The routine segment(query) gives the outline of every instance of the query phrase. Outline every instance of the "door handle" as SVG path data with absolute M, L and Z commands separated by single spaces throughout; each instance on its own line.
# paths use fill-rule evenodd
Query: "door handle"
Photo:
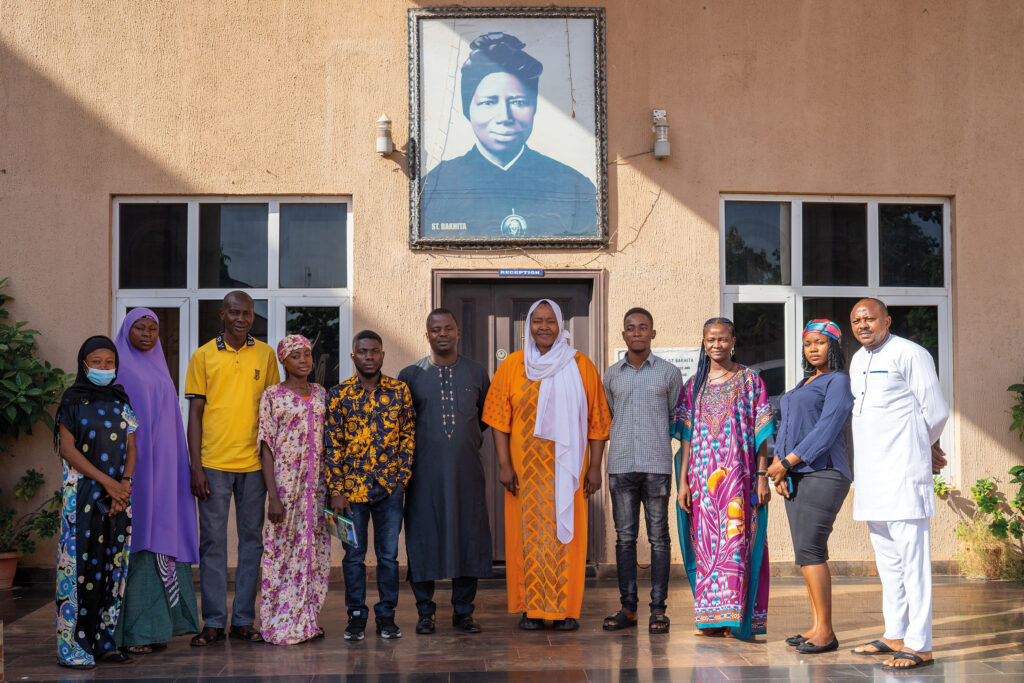
M 495 355 L 497 360 L 502 361 L 506 359 L 508 355 L 507 349 L 501 348 L 497 348 Z

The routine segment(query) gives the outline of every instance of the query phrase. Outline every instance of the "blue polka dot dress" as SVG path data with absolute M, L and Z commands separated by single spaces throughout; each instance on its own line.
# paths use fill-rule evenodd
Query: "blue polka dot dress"
M 110 516 L 111 500 L 101 484 L 83 475 L 62 459 L 63 468 L 61 533 L 58 548 L 56 592 L 58 656 L 59 663 L 72 666 L 88 665 L 116 650 L 114 634 L 125 586 L 131 534 L 131 507 L 116 515 Z M 73 434 L 75 447 L 100 471 L 120 481 L 127 458 L 127 437 L 137 429 L 136 418 L 129 405 L 118 400 L 111 401 L 93 400 L 69 404 L 61 407 L 56 420 Z

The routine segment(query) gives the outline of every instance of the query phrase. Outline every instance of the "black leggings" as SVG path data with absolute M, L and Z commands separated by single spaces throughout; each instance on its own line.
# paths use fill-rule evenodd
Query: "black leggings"
M 792 474 L 794 493 L 785 501 L 796 562 L 800 566 L 824 564 L 828 559 L 827 543 L 833 528 L 834 521 L 849 491 L 851 483 L 839 470 L 828 469 L 800 474 Z

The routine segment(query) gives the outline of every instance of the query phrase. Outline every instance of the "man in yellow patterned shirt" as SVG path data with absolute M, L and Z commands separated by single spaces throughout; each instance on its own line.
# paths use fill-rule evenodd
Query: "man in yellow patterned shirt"
M 329 390 L 325 431 L 328 493 L 334 513 L 346 515 L 354 522 L 358 546 L 346 545 L 343 563 L 348 621 L 344 636 L 345 640 L 362 640 L 367 619 L 365 562 L 368 522 L 373 519 L 379 600 L 374 606 L 377 634 L 384 639 L 401 638 L 401 632 L 394 619 L 399 587 L 397 554 L 404 509 L 404 489 L 410 478 L 414 451 L 415 415 L 410 391 L 405 383 L 381 374 L 384 355 L 381 337 L 369 329 L 355 335 L 351 357 L 356 369 L 355 375 Z

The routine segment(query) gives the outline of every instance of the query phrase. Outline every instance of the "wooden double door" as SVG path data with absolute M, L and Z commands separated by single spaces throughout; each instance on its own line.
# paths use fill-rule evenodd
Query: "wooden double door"
M 511 354 L 524 348 L 524 333 L 528 333 L 527 314 L 532 304 L 543 297 L 559 303 L 572 345 L 594 361 L 596 348 L 592 308 L 594 291 L 593 282 L 585 279 L 565 280 L 544 280 L 474 279 L 460 278 L 440 280 L 440 304 L 454 312 L 460 323 L 460 354 L 481 363 L 492 377 L 501 362 Z M 495 563 L 503 564 L 505 557 L 504 504 L 504 490 L 498 479 L 498 463 L 489 429 L 484 436 L 483 460 L 487 485 L 487 501 Z M 603 529 L 603 489 L 591 502 L 588 541 L 588 560 L 595 555 L 595 542 L 600 542 Z

